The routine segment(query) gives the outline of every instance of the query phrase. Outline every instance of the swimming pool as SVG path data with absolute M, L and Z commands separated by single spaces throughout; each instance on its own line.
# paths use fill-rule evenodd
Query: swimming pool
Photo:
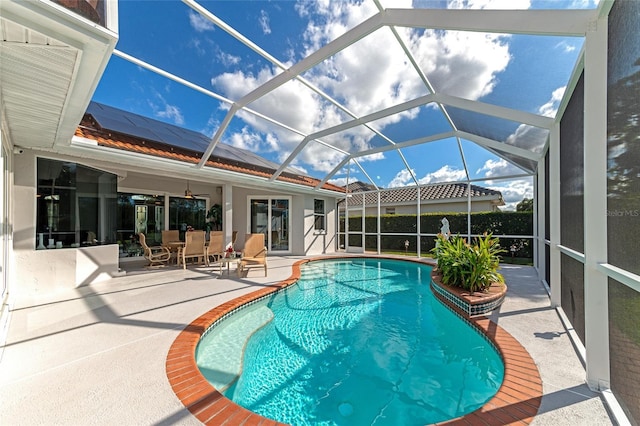
M 229 398 L 256 413 L 288 424 L 420 424 L 437 422 L 462 415 L 480 407 L 496 393 L 503 379 L 504 367 L 498 354 L 488 341 L 434 298 L 429 290 L 430 266 L 413 262 L 359 258 L 306 263 L 297 284 L 235 313 L 216 325 L 199 343 L 195 357 L 203 375 Z

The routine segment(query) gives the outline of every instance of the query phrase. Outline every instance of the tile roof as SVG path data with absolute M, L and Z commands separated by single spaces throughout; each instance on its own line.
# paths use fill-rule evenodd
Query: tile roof
M 467 197 L 467 184 L 461 183 L 453 184 L 439 184 L 421 187 L 420 194 L 420 199 L 423 201 L 448 200 Z M 417 187 L 405 187 L 403 188 L 381 189 L 380 194 L 380 201 L 381 205 L 394 205 L 411 202 L 417 200 Z M 362 196 L 365 196 L 365 205 L 373 205 L 377 204 L 377 192 L 350 191 L 353 195 L 349 199 L 348 205 L 362 205 Z M 471 185 L 471 197 L 487 197 L 502 201 L 502 192 L 486 188 L 475 185 Z M 368 186 L 364 183 L 362 187 Z
M 186 147 L 175 146 L 161 141 L 138 137 L 120 131 L 114 128 L 103 128 L 91 113 L 87 112 L 75 132 L 76 136 L 96 141 L 99 146 L 111 148 L 195 164 L 200 161 L 204 149 L 200 151 Z M 228 158 L 219 155 L 215 149 L 205 166 L 227 171 L 245 174 L 266 179 L 270 178 L 276 170 L 277 165 L 273 164 L 274 168 L 264 166 L 269 163 L 265 159 L 263 164 L 259 165 Z M 297 184 L 308 187 L 314 187 L 321 183 L 318 179 L 301 174 L 296 174 L 286 170 L 277 179 L 278 181 Z M 227 145 L 219 152 L 233 152 L 236 158 L 240 158 L 244 151 Z M 322 189 L 344 193 L 345 188 L 325 182 Z M 110 127 L 118 127 L 116 124 Z
M 357 192 L 370 191 L 374 191 L 377 189 L 374 185 L 359 181 L 354 182 L 350 183 L 345 187 L 347 191 L 348 192 Z

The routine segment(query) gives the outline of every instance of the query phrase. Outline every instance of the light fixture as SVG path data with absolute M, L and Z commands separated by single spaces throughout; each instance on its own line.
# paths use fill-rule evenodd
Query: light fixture
M 193 194 L 189 187 L 189 182 L 187 179 L 187 187 L 184 193 L 184 198 L 189 199 L 194 199 L 199 196 L 208 196 L 208 194 Z
M 187 179 L 187 189 L 186 187 L 184 198 L 191 199 L 192 199 L 195 197 L 189 188 L 189 182 Z

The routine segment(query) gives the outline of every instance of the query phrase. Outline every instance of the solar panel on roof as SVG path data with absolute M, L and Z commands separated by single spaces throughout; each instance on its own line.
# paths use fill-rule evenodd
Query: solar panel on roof
M 139 138 L 159 142 L 172 146 L 186 149 L 201 153 L 205 151 L 212 139 L 198 132 L 183 128 L 160 121 L 97 103 L 92 101 L 87 110 L 94 118 L 102 128 Z M 268 160 L 250 151 L 222 143 L 218 143 L 212 154 L 218 157 L 237 162 L 274 170 L 278 169 L 279 165 Z M 305 175 L 297 170 L 289 167 L 284 170 L 292 174 Z

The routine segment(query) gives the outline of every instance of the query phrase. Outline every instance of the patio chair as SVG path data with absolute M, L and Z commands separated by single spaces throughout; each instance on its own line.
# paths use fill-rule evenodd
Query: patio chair
M 261 233 L 251 234 L 246 236 L 245 246 L 242 251 L 240 260 L 238 266 L 238 274 L 239 276 L 246 270 L 253 267 L 263 267 L 264 269 L 265 276 L 267 276 L 267 249 L 265 246 L 265 235 Z
M 162 243 L 163 245 L 167 245 L 167 243 L 180 241 L 179 232 L 179 230 L 163 230 L 161 231 L 162 235 Z
M 232 235 L 231 246 L 235 252 L 235 245 L 237 237 L 238 231 L 232 231 Z
M 201 258 L 204 262 L 206 256 L 205 237 L 205 231 L 189 231 L 185 233 L 185 244 L 181 251 L 181 258 L 183 269 L 186 269 L 186 258 L 197 258 L 199 263 Z
M 162 246 L 167 248 L 172 252 L 172 257 L 176 257 L 176 263 L 179 265 L 178 261 L 181 248 L 182 248 L 182 244 L 180 241 L 179 230 L 161 230 L 162 238 Z
M 144 257 L 149 261 L 149 265 L 146 267 L 164 267 L 171 257 L 171 253 L 169 249 L 165 247 L 161 246 L 148 246 L 146 242 L 146 237 L 143 233 L 139 233 L 139 241 L 144 251 Z
M 221 231 L 211 231 L 210 234 L 209 245 L 207 246 L 206 265 L 209 266 L 209 262 L 212 257 L 214 259 L 214 263 L 218 261 L 225 254 L 224 239 L 224 233 Z

